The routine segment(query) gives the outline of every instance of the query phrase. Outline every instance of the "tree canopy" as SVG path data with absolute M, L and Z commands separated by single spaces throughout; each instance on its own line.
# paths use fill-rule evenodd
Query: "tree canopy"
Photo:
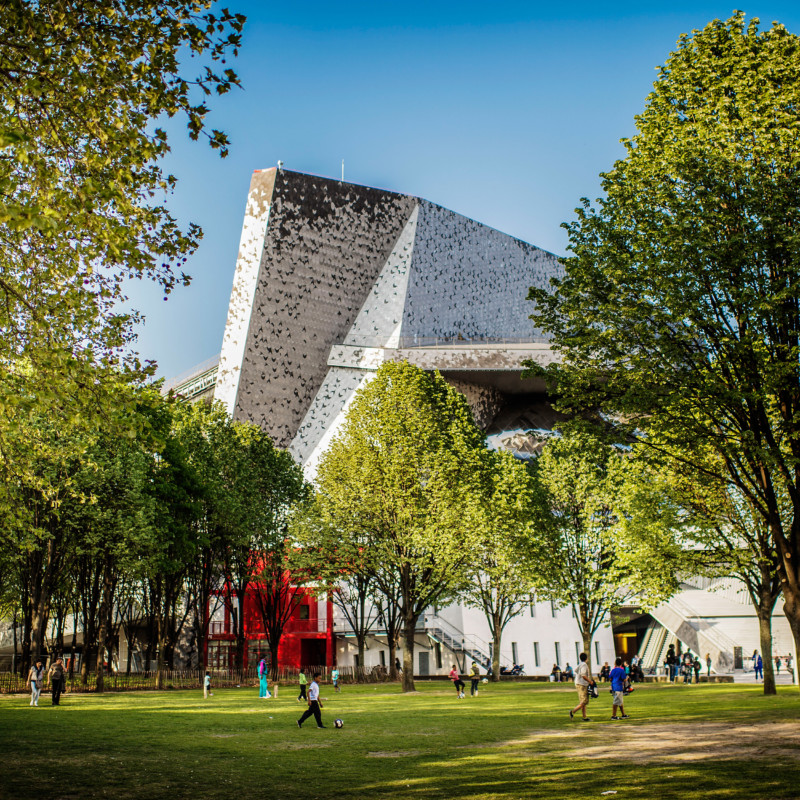
M 661 447 L 683 461 L 708 447 L 721 458 L 728 479 L 769 527 L 776 546 L 787 617 L 800 647 L 800 239 L 797 235 L 800 207 L 800 40 L 776 22 L 768 31 L 738 13 L 725 22 L 719 20 L 682 37 L 662 68 L 636 124 L 636 134 L 624 142 L 627 155 L 601 176 L 605 195 L 593 205 L 586 199 L 568 229 L 571 256 L 564 260 L 564 273 L 548 291 L 531 288 L 535 323 L 549 333 L 563 361 L 544 370 L 564 410 L 598 410 L 625 435 Z M 781 514 L 782 497 L 788 497 L 793 512 L 787 517 Z

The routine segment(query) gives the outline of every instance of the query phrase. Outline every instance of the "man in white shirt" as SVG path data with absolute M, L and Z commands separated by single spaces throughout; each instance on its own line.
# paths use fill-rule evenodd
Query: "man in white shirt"
M 311 684 L 308 689 L 308 708 L 297 722 L 298 728 L 302 727 L 302 723 L 311 716 L 313 715 L 317 723 L 317 728 L 324 728 L 321 717 L 321 710 L 322 706 L 319 697 L 319 689 L 318 680 L 320 677 L 320 673 L 315 673 Z
M 586 715 L 586 710 L 589 700 L 589 686 L 595 685 L 595 681 L 592 676 L 588 663 L 588 657 L 586 653 L 580 653 L 580 664 L 575 671 L 575 683 L 578 694 L 579 702 L 569 713 L 571 720 L 579 709 L 582 713 L 582 721 L 587 722 L 592 720 Z

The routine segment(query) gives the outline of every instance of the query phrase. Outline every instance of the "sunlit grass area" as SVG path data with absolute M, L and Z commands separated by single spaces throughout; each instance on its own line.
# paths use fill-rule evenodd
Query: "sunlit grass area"
M 625 703 L 631 720 L 610 721 L 611 697 L 605 690 L 590 708 L 592 723 L 571 722 L 567 711 L 576 702 L 573 688 L 527 683 L 482 686 L 479 697 L 458 700 L 448 683 L 418 683 L 419 693 L 404 696 L 396 685 L 346 686 L 340 695 L 323 686 L 325 730 L 318 730 L 311 718 L 300 731 L 295 722 L 304 708 L 292 687 L 281 687 L 278 699 L 260 700 L 253 689 L 218 690 L 205 702 L 200 691 L 64 696 L 61 707 L 53 708 L 45 695 L 36 709 L 22 696 L 0 698 L 0 796 L 5 800 L 33 798 L 286 798 L 544 798 L 599 797 L 614 791 L 619 798 L 796 798 L 800 792 L 800 694 L 792 687 L 781 687 L 777 697 L 764 698 L 759 687 L 733 685 L 653 686 L 638 688 Z M 337 716 L 345 722 L 341 731 L 332 726 Z

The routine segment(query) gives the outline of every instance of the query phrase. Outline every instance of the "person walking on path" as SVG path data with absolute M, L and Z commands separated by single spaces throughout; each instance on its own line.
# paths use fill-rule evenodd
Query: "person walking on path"
M 258 665 L 259 687 L 259 698 L 267 699 L 272 696 L 268 690 L 268 665 L 267 667 L 266 657 L 262 657 Z
M 479 667 L 477 663 L 473 661 L 471 668 L 471 696 L 477 696 L 478 694 L 480 677 L 480 671 Z
M 452 665 L 452 668 L 449 674 L 449 677 L 453 683 L 457 692 L 458 699 L 465 697 L 464 693 L 465 683 L 460 678 L 456 665 Z
M 712 661 L 710 655 L 710 653 L 707 653 L 706 658 L 707 674 L 710 680 L 711 674 L 711 669 Z
M 48 672 L 48 678 L 50 682 L 51 690 L 52 705 L 56 706 L 60 704 L 60 697 L 64 688 L 66 678 L 63 664 L 63 660 L 60 656 L 51 667 Z
M 695 656 L 694 660 L 693 665 L 695 676 L 695 683 L 699 685 L 699 680 L 700 672 L 702 668 L 702 664 L 699 658 L 699 656 Z
M 761 654 L 755 653 L 754 656 L 754 662 L 755 680 L 761 679 L 763 682 L 763 662 Z
M 332 681 L 334 688 L 337 693 L 340 692 L 339 681 L 339 672 L 338 668 L 333 668 L 331 675 Z
M 303 670 L 301 669 L 298 676 L 299 684 L 299 692 L 298 701 L 308 699 L 307 694 L 307 678 Z
M 780 674 L 780 670 L 782 663 L 781 657 L 776 655 L 775 657 L 776 675 Z
M 31 667 L 29 671 L 28 680 L 31 692 L 31 697 L 30 706 L 38 706 L 39 697 L 44 684 L 45 676 L 44 668 L 41 660 L 37 659 Z
M 674 645 L 670 643 L 665 662 L 666 663 L 669 675 L 669 681 L 674 683 L 677 672 L 677 658 L 674 649 Z
M 610 675 L 611 683 L 611 689 L 613 696 L 612 720 L 628 719 L 628 715 L 624 712 L 624 695 L 626 676 L 625 671 L 622 667 L 622 658 L 617 658 L 615 662 L 615 667 L 611 671 Z
M 592 720 L 586 715 L 586 711 L 589 700 L 589 687 L 597 684 L 593 678 L 587 661 L 588 657 L 586 653 L 580 653 L 580 663 L 575 672 L 575 685 L 577 690 L 579 702 L 569 713 L 571 719 L 574 719 L 574 715 L 579 709 L 582 714 L 582 721 L 587 722 Z
M 309 687 L 307 696 L 308 708 L 297 722 L 298 727 L 301 728 L 304 721 L 313 715 L 316 721 L 318 728 L 326 728 L 322 723 L 321 714 L 322 705 L 319 696 L 319 688 L 318 681 L 320 674 L 314 673 L 312 682 Z
M 205 674 L 203 685 L 203 695 L 206 700 L 209 696 L 213 696 L 213 694 L 210 690 L 211 686 L 211 680 L 210 673 L 207 671 Z

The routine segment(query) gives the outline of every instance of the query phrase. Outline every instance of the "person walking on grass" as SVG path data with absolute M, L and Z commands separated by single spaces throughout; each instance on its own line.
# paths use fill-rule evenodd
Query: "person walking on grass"
M 332 671 L 331 675 L 333 686 L 336 692 L 340 692 L 339 681 L 339 670 L 335 667 Z
M 471 696 L 477 696 L 478 694 L 480 677 L 480 671 L 479 667 L 477 663 L 473 661 L 471 668 Z
M 756 652 L 753 658 L 754 664 L 755 680 L 759 680 L 759 677 L 763 682 L 763 660 L 761 655 Z
M 298 676 L 299 684 L 299 692 L 298 701 L 304 700 L 308 700 L 307 693 L 307 678 L 303 670 L 301 669 Z
M 626 677 L 621 658 L 617 658 L 615 662 L 615 667 L 610 671 L 611 689 L 613 696 L 612 720 L 628 719 L 628 715 L 624 711 L 624 694 Z
M 63 660 L 60 656 L 51 667 L 48 672 L 48 678 L 50 682 L 51 688 L 52 705 L 56 706 L 60 704 L 60 697 L 64 687 L 65 679 L 65 670 L 63 664 Z
M 44 668 L 41 659 L 37 659 L 30 669 L 28 677 L 28 682 L 31 692 L 31 697 L 30 706 L 38 706 L 39 697 L 44 684 L 45 676 Z
M 580 653 L 580 663 L 575 672 L 575 685 L 577 690 L 579 702 L 569 713 L 571 719 L 574 719 L 574 714 L 580 710 L 582 714 L 582 721 L 587 722 L 592 720 L 586 715 L 586 711 L 589 700 L 589 687 L 597 684 L 592 676 L 588 663 L 588 657 L 586 653 Z M 620 663 L 622 659 L 618 659 Z
M 312 682 L 308 688 L 308 697 L 307 695 L 308 708 L 297 722 L 298 727 L 301 728 L 304 721 L 313 715 L 316 721 L 318 728 L 326 728 L 322 723 L 321 714 L 322 705 L 319 696 L 319 687 L 318 680 L 320 677 L 320 673 L 314 673 Z
M 267 667 L 266 657 L 262 657 L 258 665 L 259 687 L 259 698 L 267 699 L 272 696 L 268 690 L 268 665 Z
M 203 684 L 203 694 L 205 700 L 210 696 L 214 694 L 210 691 L 211 687 L 211 681 L 210 672 L 206 671 Z
M 465 697 L 464 691 L 465 687 L 465 683 L 460 678 L 456 665 L 452 665 L 452 668 L 449 674 L 449 677 L 453 683 L 457 692 L 458 699 L 461 699 Z

